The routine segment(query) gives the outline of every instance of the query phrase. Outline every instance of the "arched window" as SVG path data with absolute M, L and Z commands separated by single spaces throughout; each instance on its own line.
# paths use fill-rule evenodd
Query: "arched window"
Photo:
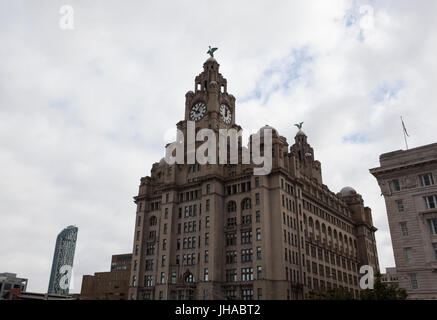
M 157 224 L 157 220 L 156 216 L 151 216 L 149 220 L 150 226 L 153 226 Z
M 227 207 L 227 211 L 230 212 L 235 212 L 236 210 L 236 202 L 234 201 L 229 201 Z
M 324 223 L 322 223 L 322 230 L 321 228 L 322 232 L 322 233 L 326 234 L 326 227 Z
M 337 236 L 337 232 L 334 228 L 334 239 L 338 239 Z
M 241 205 L 241 209 L 243 210 L 250 209 L 251 207 L 251 202 L 250 198 L 244 198 L 242 201 Z
M 309 223 L 309 227 L 311 227 L 312 229 L 313 225 L 313 220 L 311 216 L 308 221 Z
M 328 226 L 328 236 L 331 237 L 332 237 L 332 231 L 330 226 Z

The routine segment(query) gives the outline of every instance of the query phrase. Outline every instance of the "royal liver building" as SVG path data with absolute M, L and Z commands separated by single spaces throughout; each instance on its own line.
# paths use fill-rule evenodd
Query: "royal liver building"
M 335 195 L 322 181 L 321 163 L 314 159 L 314 149 L 309 145 L 301 123 L 292 145 L 272 127 L 262 127 L 260 132 L 272 129 L 272 169 L 268 175 L 254 175 L 255 163 L 221 164 L 169 164 L 163 159 L 153 165 L 150 176 L 141 178 L 138 195 L 134 198 L 137 205 L 129 299 L 306 299 L 334 290 L 342 290 L 358 298 L 360 293 L 359 270 L 361 265 L 369 265 L 378 270 L 378 261 L 371 210 L 363 205 L 363 198 L 353 189 L 348 186 Z M 195 122 L 195 132 L 205 127 L 217 133 L 221 129 L 242 129 L 235 123 L 236 113 L 235 97 L 228 92 L 227 80 L 219 73 L 219 65 L 210 49 L 211 57 L 204 63 L 202 72 L 195 79 L 195 90 L 187 92 L 185 98 L 185 118 L 176 125 L 180 132 L 187 134 L 190 121 Z M 189 158 L 188 145 L 184 145 L 184 160 Z M 242 154 L 241 139 L 238 144 L 238 155 Z M 261 134 L 261 153 L 264 142 Z

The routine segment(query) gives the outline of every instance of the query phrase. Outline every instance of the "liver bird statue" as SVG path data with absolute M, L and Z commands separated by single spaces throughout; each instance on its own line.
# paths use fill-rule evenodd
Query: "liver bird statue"
M 219 48 L 211 48 L 211 46 L 209 46 L 209 50 L 207 51 L 208 55 L 209 53 L 211 57 L 214 57 L 214 52 Z
M 304 122 L 300 122 L 299 124 L 294 124 L 294 126 L 296 126 L 300 131 L 302 128 L 302 126 Z

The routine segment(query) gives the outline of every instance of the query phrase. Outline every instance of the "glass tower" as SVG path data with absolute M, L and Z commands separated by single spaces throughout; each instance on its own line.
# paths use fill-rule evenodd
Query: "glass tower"
M 65 228 L 58 234 L 53 259 L 48 292 L 50 294 L 68 295 L 69 291 L 70 281 L 76 244 L 78 229 L 76 226 L 69 226 Z

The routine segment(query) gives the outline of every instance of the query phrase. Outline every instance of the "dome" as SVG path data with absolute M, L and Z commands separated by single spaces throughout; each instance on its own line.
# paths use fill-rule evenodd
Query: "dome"
M 210 62 L 216 62 L 217 63 L 216 59 L 213 57 L 209 57 L 205 62 L 205 63 Z
M 277 134 L 277 130 L 271 126 L 267 125 L 264 126 L 258 130 L 258 133 L 261 133 L 261 136 L 264 132 L 264 130 L 268 129 L 272 130 L 272 134 Z
M 347 187 L 342 188 L 340 192 L 341 196 L 346 197 L 344 196 L 349 196 L 357 194 L 356 190 L 351 187 L 347 186 Z
M 296 135 L 297 136 L 301 135 L 305 135 L 305 134 L 300 128 Z
M 164 166 L 166 163 L 165 158 L 163 158 L 159 161 L 159 165 L 161 166 Z

